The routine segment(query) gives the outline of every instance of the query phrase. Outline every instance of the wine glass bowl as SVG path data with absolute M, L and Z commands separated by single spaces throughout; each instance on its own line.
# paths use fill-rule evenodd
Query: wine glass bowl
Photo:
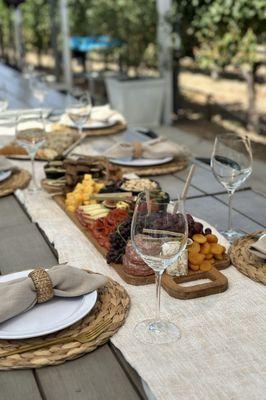
M 156 292 L 157 302 L 155 318 L 146 320 L 139 323 L 135 329 L 135 334 L 138 339 L 145 343 L 168 343 L 177 340 L 180 336 L 180 331 L 172 322 L 160 319 L 160 296 L 161 278 L 164 271 L 175 262 L 185 249 L 187 243 L 188 231 L 187 220 L 183 208 L 182 202 L 157 203 L 156 200 L 152 199 L 143 192 L 138 197 L 133 216 L 131 230 L 131 236 L 132 244 L 136 252 L 150 268 L 154 270 L 156 278 Z
M 66 110 L 66 112 L 68 116 L 77 128 L 79 130 L 79 134 L 82 135 L 82 129 L 89 119 L 92 109 L 92 104 L 90 96 L 87 94 L 83 94 L 83 95 L 77 98 L 71 97 L 68 98 L 68 104 Z
M 45 125 L 43 117 L 42 112 L 35 111 L 29 114 L 18 115 L 16 122 L 16 140 L 19 145 L 25 149 L 29 156 L 31 160 L 32 172 L 32 184 L 28 191 L 36 192 L 40 190 L 37 183 L 35 173 L 35 166 L 34 161 L 36 153 L 41 146 L 45 143 L 46 139 Z
M 47 94 L 47 86 L 45 80 L 45 76 L 42 74 L 33 71 L 30 75 L 29 78 L 29 82 L 31 91 L 33 95 L 37 100 L 40 103 L 41 107 L 44 103 L 45 98 Z
M 233 230 L 231 221 L 232 197 L 236 189 L 237 189 L 245 182 L 252 172 L 252 153 L 250 141 L 247 137 L 242 136 L 230 133 L 218 135 L 215 140 L 214 146 L 211 158 L 211 166 L 215 177 L 225 188 L 229 195 L 229 209 L 228 230 L 223 232 L 223 235 L 231 242 L 242 235 L 241 233 Z

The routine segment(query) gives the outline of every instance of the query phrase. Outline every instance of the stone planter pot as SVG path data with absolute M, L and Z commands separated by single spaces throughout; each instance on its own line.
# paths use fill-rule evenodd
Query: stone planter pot
M 160 78 L 147 78 L 125 79 L 120 79 L 122 78 L 112 76 L 105 78 L 106 85 L 109 101 L 112 107 L 122 113 L 125 117 L 129 125 L 133 126 L 154 127 L 160 125 L 163 106 L 165 87 L 165 81 Z

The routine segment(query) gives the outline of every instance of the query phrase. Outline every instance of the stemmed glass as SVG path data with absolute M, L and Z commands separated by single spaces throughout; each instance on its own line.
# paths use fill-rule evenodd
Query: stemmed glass
M 29 156 L 31 161 L 32 173 L 32 183 L 29 189 L 30 192 L 37 192 L 42 189 L 38 185 L 36 180 L 35 169 L 35 165 L 34 161 L 37 150 L 45 143 L 46 139 L 45 125 L 43 115 L 41 111 L 36 111 L 30 114 L 17 115 L 16 123 L 16 139 L 19 144 L 26 150 Z
M 229 197 L 229 207 L 228 226 L 228 230 L 221 232 L 229 242 L 231 242 L 244 235 L 241 233 L 232 229 L 232 198 L 235 191 L 238 188 L 243 184 L 250 175 L 252 171 L 252 151 L 250 141 L 248 137 L 241 136 L 231 133 L 219 135 L 216 137 L 211 158 L 211 167 L 216 178 L 227 190 Z
M 44 75 L 36 73 L 37 72 L 32 72 L 29 77 L 29 82 L 30 86 L 33 96 L 37 99 L 40 104 L 40 106 L 43 106 L 45 97 L 47 93 L 47 88 L 46 84 L 44 80 Z
M 145 343 L 157 344 L 162 343 L 170 343 L 180 338 L 180 331 L 176 325 L 169 321 L 160 319 L 160 302 L 161 278 L 164 271 L 175 262 L 185 249 L 188 236 L 188 226 L 185 212 L 181 201 L 165 203 L 160 203 L 152 193 L 146 193 L 139 194 L 136 204 L 132 221 L 131 230 L 131 238 L 133 246 L 138 255 L 154 270 L 156 278 L 156 311 L 155 318 L 149 319 L 139 322 L 135 328 L 134 333 L 139 340 Z
M 67 106 L 66 111 L 69 117 L 77 128 L 79 132 L 80 136 L 82 136 L 82 130 L 84 126 L 88 120 L 90 116 L 92 108 L 92 103 L 91 98 L 88 93 L 86 93 L 76 98 L 72 96 L 68 96 L 68 102 Z
M 7 91 L 5 86 L 4 84 L 0 84 L 0 112 L 1 112 L 5 111 L 8 107 Z

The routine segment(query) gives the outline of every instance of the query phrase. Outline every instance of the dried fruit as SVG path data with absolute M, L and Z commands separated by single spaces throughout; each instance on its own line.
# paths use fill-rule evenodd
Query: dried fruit
M 210 243 L 217 243 L 218 241 L 218 239 L 216 235 L 212 234 L 207 234 L 206 236 L 206 240 Z
M 193 242 L 188 248 L 188 252 L 191 253 L 199 253 L 201 249 L 200 244 L 197 242 Z
M 206 272 L 211 270 L 212 266 L 212 262 L 209 260 L 204 260 L 200 265 L 200 270 Z
M 192 238 L 195 241 L 201 244 L 205 243 L 207 240 L 205 236 L 201 234 L 194 234 Z
M 215 255 L 219 255 L 223 253 L 223 246 L 219 245 L 221 244 L 215 243 L 213 243 L 209 246 L 211 246 L 211 253 Z
M 190 263 L 196 265 L 200 265 L 203 261 L 205 259 L 205 255 L 200 253 L 189 253 L 188 258 Z
M 196 265 L 189 263 L 189 268 L 194 271 L 198 271 L 200 269 L 199 265 Z
M 211 253 L 209 253 L 205 255 L 205 259 L 209 260 L 212 259 L 213 259 L 213 254 Z
M 201 253 L 206 255 L 210 253 L 211 251 L 211 245 L 207 242 L 200 245 L 200 251 Z

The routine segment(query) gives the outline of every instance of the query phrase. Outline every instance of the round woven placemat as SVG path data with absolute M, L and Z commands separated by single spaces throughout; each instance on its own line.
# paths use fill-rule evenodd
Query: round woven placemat
M 31 179 L 31 175 L 30 174 L 27 170 L 22 169 L 12 173 L 12 174 L 9 178 L 4 181 L 0 183 L 0 197 L 3 197 L 8 195 L 12 193 L 17 189 L 23 189 L 28 186 L 29 183 Z
M 161 175 L 173 173 L 180 171 L 186 168 L 188 164 L 188 160 L 184 159 L 180 160 L 176 159 L 168 163 L 160 165 L 147 167 L 124 167 L 126 166 L 121 167 L 122 172 L 123 174 L 128 173 L 135 173 L 140 176 L 159 175 Z
M 241 272 L 247 276 L 255 281 L 262 283 L 266 286 L 266 263 L 260 258 L 252 254 L 249 250 L 249 246 L 253 243 L 258 239 L 258 235 L 266 233 L 266 231 L 258 231 L 251 234 L 245 236 L 235 241 L 232 245 L 229 251 L 230 258 L 233 265 Z
M 114 335 L 123 324 L 127 316 L 130 305 L 130 300 L 128 295 L 123 287 L 113 280 L 109 279 L 107 283 L 103 288 L 98 290 L 98 299 L 92 311 L 80 321 L 69 327 L 59 332 L 38 338 L 23 340 L 0 340 L 0 370 L 36 368 L 52 365 L 56 365 L 79 357 L 94 350 L 108 341 L 110 337 Z M 57 338 L 68 338 L 70 337 L 74 339 L 70 342 L 47 346 L 37 350 L 3 357 L 4 353 L 10 350 L 19 349 L 21 345 L 30 344 L 45 343 L 46 340 Z M 111 322 L 105 330 L 95 338 L 86 343 L 81 343 L 75 340 L 73 336 L 90 331 L 92 324 L 94 326 L 107 320 Z
M 118 122 L 114 125 L 109 127 L 104 128 L 90 129 L 83 129 L 83 133 L 85 133 L 87 137 L 94 136 L 104 136 L 113 135 L 121 132 L 125 130 L 126 129 L 126 125 L 120 122 Z M 60 129 L 64 129 L 64 131 L 68 131 L 71 132 L 77 129 L 61 125 L 55 125 L 54 128 L 59 130 Z

